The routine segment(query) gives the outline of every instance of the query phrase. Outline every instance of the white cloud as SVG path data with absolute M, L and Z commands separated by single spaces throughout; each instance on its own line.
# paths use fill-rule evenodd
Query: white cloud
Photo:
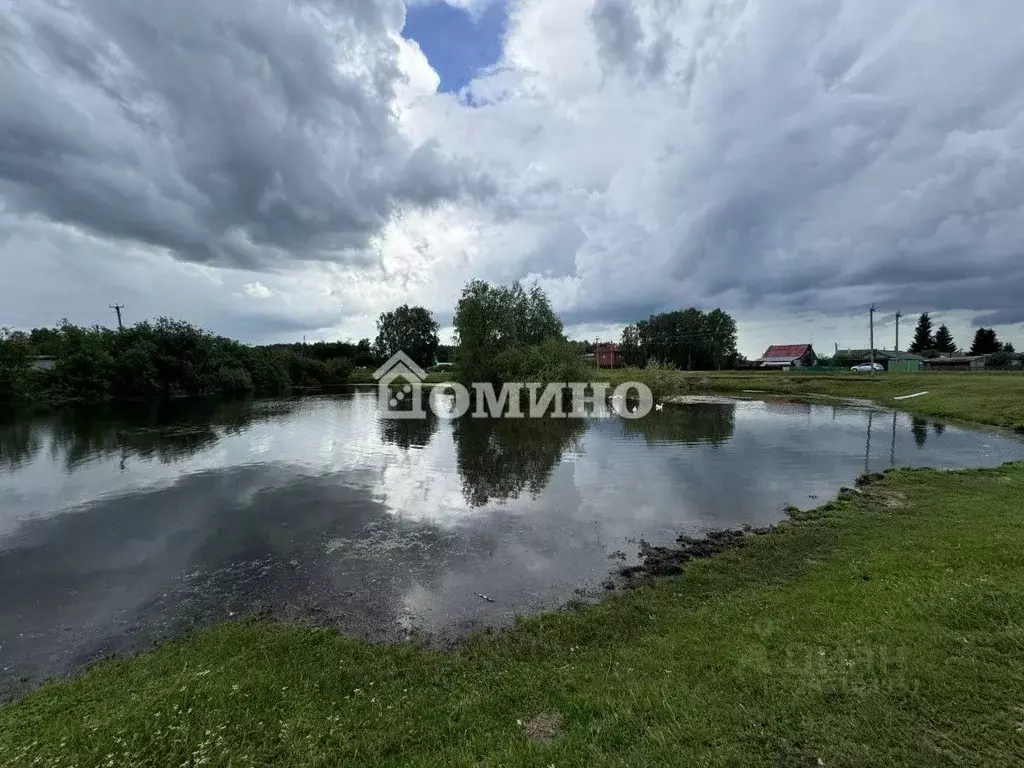
M 447 96 L 423 104 L 416 118 L 450 150 L 477 155 L 502 182 L 498 205 L 460 209 L 505 273 L 550 275 L 543 280 L 569 319 L 622 321 L 664 306 L 719 304 L 739 315 L 846 315 L 852 332 L 863 307 L 875 300 L 886 306 L 982 314 L 991 309 L 1013 312 L 1024 285 L 1017 244 L 1024 233 L 1022 166 L 1024 143 L 1020 81 L 1024 57 L 1005 21 L 1023 13 L 1011 2 L 987 2 L 983 14 L 968 13 L 952 2 L 895 5 L 885 2 L 615 2 L 523 0 L 514 8 L 504 62 L 471 86 L 478 108 L 463 107 Z M 602 19 L 620 22 L 633 13 L 633 36 L 600 31 Z M 990 273 L 992 278 L 965 284 L 963 277 Z
M 272 291 L 261 283 L 257 281 L 255 282 L 245 283 L 242 287 L 244 293 L 250 297 L 262 299 L 268 298 L 274 295 Z
M 1024 53 L 1015 34 L 1024 12 L 1014 0 L 983 0 L 969 8 L 953 0 L 696 0 L 681 4 L 663 0 L 517 0 L 512 4 L 503 60 L 470 86 L 470 104 L 438 91 L 439 79 L 417 44 L 397 37 L 400 20 L 386 3 L 377 22 L 346 31 L 370 37 L 346 53 L 351 72 L 377 72 L 391 142 L 402 148 L 430 147 L 457 168 L 475 168 L 493 179 L 494 194 L 425 196 L 429 205 L 385 201 L 357 253 L 318 264 L 287 258 L 247 269 L 191 272 L 163 251 L 101 238 L 79 253 L 77 264 L 95 258 L 102 268 L 66 267 L 94 292 L 138 290 L 153 270 L 167 280 L 154 302 L 255 340 L 294 332 L 299 323 L 323 334 L 372 335 L 375 314 L 402 302 L 422 303 L 442 315 L 450 314 L 463 283 L 474 277 L 498 281 L 535 277 L 545 285 L 572 330 L 606 333 L 664 307 L 721 306 L 739 318 L 742 351 L 758 355 L 767 344 L 813 340 L 819 346 L 866 344 L 865 310 L 871 302 L 912 315 L 926 309 L 948 320 L 965 343 L 979 315 L 1019 342 L 1024 318 L 1024 262 L 1018 254 L 1024 234 Z M 68 259 L 48 244 L 60 227 L 37 219 L 0 245 L 3 262 L 43 254 L 14 270 L 48 305 L 61 290 L 59 274 L 47 283 L 45 270 Z M 262 287 L 261 321 L 249 320 L 253 297 L 218 294 L 200 308 L 188 292 L 219 276 Z M 188 230 L 197 208 L 168 208 L 162 224 Z M 357 157 L 362 143 L 339 124 L 331 141 L 345 143 L 344 157 Z M 375 191 L 373 157 L 356 169 Z M 15 215 L 0 180 L 0 208 Z M 478 12 L 483 3 L 450 1 Z M 0 151 L 0 178 L 11 173 Z M 338 191 L 349 177 L 338 169 Z

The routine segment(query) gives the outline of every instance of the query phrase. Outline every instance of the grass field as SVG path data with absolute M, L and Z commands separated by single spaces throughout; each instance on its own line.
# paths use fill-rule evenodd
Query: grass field
M 327 631 L 263 622 L 227 623 L 132 660 L 104 663 L 72 682 L 51 685 L 0 711 L 0 765 L 306 766 L 407 765 L 573 766 L 578 765 L 822 766 L 1019 766 L 1024 761 L 1024 463 L 992 470 L 892 472 L 763 536 L 749 536 L 744 547 L 688 565 L 683 575 L 617 594 L 601 604 L 534 617 L 506 632 L 477 636 L 455 652 L 430 651 L 414 645 L 374 646 Z
M 932 417 L 956 419 L 1024 431 L 1024 372 L 979 372 L 806 374 L 783 372 L 732 371 L 719 373 L 692 373 L 658 370 L 620 369 L 600 372 L 601 377 L 615 383 L 631 380 L 652 382 L 660 395 L 711 392 L 737 394 L 750 390 L 789 396 L 823 395 L 871 399 L 881 404 Z M 925 391 L 929 394 L 910 400 L 896 401 L 892 398 Z

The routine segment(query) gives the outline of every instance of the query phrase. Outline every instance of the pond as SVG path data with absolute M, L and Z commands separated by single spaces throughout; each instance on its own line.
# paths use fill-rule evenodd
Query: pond
M 596 598 L 612 571 L 637 559 L 640 540 L 667 544 L 680 534 L 779 522 L 788 503 L 807 508 L 822 503 L 863 472 L 909 465 L 952 467 L 993 465 L 1024 457 L 1024 444 L 1011 437 L 947 426 L 879 409 L 763 401 L 716 402 L 668 407 L 643 418 L 421 421 L 381 419 L 374 391 L 357 391 L 335 396 L 261 400 L 180 402 L 73 410 L 0 424 L 0 695 L 10 695 L 48 677 L 67 673 L 102 655 L 136 651 L 190 629 L 253 612 L 326 623 L 375 640 L 396 640 L 418 633 L 440 642 L 580 598 Z

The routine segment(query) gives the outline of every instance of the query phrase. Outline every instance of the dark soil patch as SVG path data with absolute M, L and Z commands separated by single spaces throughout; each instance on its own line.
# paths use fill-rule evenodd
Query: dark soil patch
M 683 535 L 676 538 L 676 546 L 653 546 L 641 540 L 639 554 L 642 559 L 641 564 L 624 567 L 618 570 L 619 575 L 628 579 L 640 579 L 675 575 L 681 573 L 686 562 L 696 559 L 711 557 L 720 553 L 743 546 L 749 536 L 762 535 L 768 532 L 770 528 L 748 528 L 741 530 L 728 530 L 711 532 L 705 538 L 697 538 Z

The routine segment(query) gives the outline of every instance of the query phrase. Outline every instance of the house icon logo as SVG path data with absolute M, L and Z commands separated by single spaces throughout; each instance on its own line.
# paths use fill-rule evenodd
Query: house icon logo
M 426 375 L 424 370 L 402 351 L 398 351 L 371 375 L 377 381 L 379 410 L 383 418 L 400 419 L 422 419 L 426 418 L 422 395 L 422 382 Z M 399 386 L 395 385 L 400 379 L 405 382 Z

